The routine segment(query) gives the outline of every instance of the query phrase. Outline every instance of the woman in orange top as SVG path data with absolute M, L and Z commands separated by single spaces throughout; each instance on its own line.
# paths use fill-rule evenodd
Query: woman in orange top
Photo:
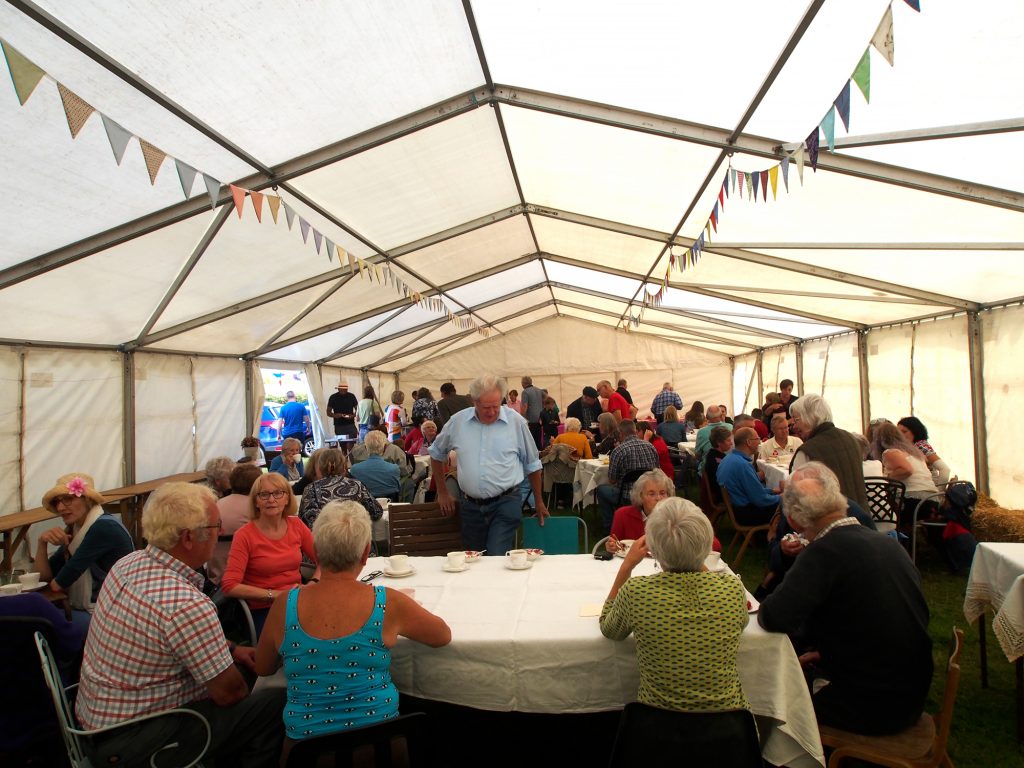
M 585 436 L 581 434 L 581 423 L 579 419 L 574 417 L 568 417 L 565 422 L 566 432 L 552 439 L 551 444 L 565 444 L 569 445 L 579 454 L 579 458 L 588 459 L 593 458 L 589 441 Z

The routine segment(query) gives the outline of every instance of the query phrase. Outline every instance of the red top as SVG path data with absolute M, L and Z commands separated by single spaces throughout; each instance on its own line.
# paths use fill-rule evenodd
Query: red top
M 222 591 L 227 592 L 242 583 L 262 589 L 279 591 L 301 583 L 299 567 L 304 553 L 314 564 L 316 560 L 311 530 L 296 516 L 287 516 L 287 532 L 280 540 L 271 540 L 252 522 L 247 523 L 234 534 L 227 564 L 221 581 Z M 270 605 L 270 601 L 249 599 L 250 608 L 265 608 Z
M 770 437 L 770 431 L 763 421 L 759 420 L 754 420 L 754 428 L 761 440 L 764 441 Z
M 661 470 L 667 475 L 670 480 L 674 480 L 674 469 L 668 447 L 664 439 L 656 435 L 650 441 L 657 453 Z
M 608 400 L 608 412 L 619 411 L 620 419 L 627 420 L 631 418 L 630 410 L 628 402 L 617 392 L 613 391 Z
M 620 540 L 627 539 L 634 540 L 645 534 L 645 523 L 640 509 L 631 505 L 620 507 L 615 511 L 610 534 Z M 713 537 L 712 550 L 721 553 L 721 546 L 718 538 Z

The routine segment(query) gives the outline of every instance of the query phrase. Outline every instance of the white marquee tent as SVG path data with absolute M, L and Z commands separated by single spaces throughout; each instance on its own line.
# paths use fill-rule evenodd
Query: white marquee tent
M 13 81 L 0 87 L 0 170 L 8 194 L 0 224 L 0 512 L 34 506 L 57 474 L 91 470 L 102 488 L 194 469 L 216 454 L 235 455 L 262 398 L 258 365 L 304 369 L 319 404 L 340 379 L 376 384 L 380 394 L 453 380 L 462 390 L 477 373 L 531 374 L 565 407 L 585 384 L 622 375 L 642 405 L 669 379 L 684 397 L 749 411 L 785 377 L 831 401 L 840 426 L 861 430 L 871 417 L 919 415 L 947 464 L 1007 505 L 1024 504 L 1014 426 L 1021 409 L 1024 280 L 1016 260 L 1024 244 L 1024 6 L 1002 0 L 927 0 L 919 13 L 902 0 L 744 0 L 730 3 L 450 0 L 206 3 L 141 0 L 8 0 L 0 5 L 0 36 Z M 891 14 L 894 66 L 870 44 Z M 812 131 L 822 139 L 815 171 L 803 143 Z M 868 50 L 870 104 L 859 84 Z

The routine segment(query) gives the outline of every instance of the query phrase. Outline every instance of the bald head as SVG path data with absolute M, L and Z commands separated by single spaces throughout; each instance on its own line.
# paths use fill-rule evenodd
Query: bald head
M 711 406 L 707 409 L 706 416 L 708 423 L 718 423 L 722 421 L 722 414 L 721 409 L 717 406 Z
M 733 431 L 734 448 L 748 456 L 752 456 L 757 450 L 760 440 L 755 430 L 749 427 L 736 430 Z

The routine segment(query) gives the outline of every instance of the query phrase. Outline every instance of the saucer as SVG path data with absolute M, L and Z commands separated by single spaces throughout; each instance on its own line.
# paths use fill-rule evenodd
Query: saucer
M 22 585 L 22 592 L 34 591 L 39 590 L 45 588 L 49 582 L 41 581 L 34 585 L 30 586 Z
M 457 567 L 453 567 L 446 563 L 442 567 L 443 571 L 451 573 L 459 573 L 465 571 L 469 569 L 469 565 L 464 563 L 462 566 Z
M 505 568 L 512 570 L 525 570 L 533 567 L 533 562 L 529 561 L 520 566 L 516 566 L 509 562 L 505 562 Z
M 627 552 L 634 542 L 636 540 L 630 539 L 624 539 L 619 541 L 623 548 L 615 552 L 615 556 L 622 558 L 625 558 Z
M 410 576 L 416 573 L 415 569 L 409 568 L 408 570 L 404 571 L 397 572 L 386 569 L 384 569 L 383 573 L 386 577 L 393 578 L 401 578 Z

